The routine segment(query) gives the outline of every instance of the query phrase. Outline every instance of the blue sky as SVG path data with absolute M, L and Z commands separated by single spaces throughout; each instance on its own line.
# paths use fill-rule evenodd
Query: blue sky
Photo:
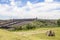
M 11 19 L 16 18 L 14 19 L 19 18 L 17 19 L 21 18 L 19 19 L 24 18 L 35 18 L 36 17 L 41 18 L 45 19 L 43 18 L 48 19 L 56 19 L 60 18 L 60 0 L 0 0 L 0 19 Z
M 34 3 L 45 2 L 45 0 L 15 0 L 13 1 L 18 3 L 21 2 L 23 4 L 21 5 L 26 5 L 27 1 L 29 1 L 34 4 Z M 0 0 L 0 4 L 6 4 L 10 5 L 11 1 L 12 0 Z M 59 2 L 60 2 L 60 0 L 54 0 L 52 1 Z
M 27 1 L 29 1 L 34 4 L 34 3 L 43 2 L 45 1 L 43 0 L 14 0 L 14 2 L 16 2 L 18 7 L 21 6 L 22 7 L 26 5 L 27 3 Z M 11 1 L 12 0 L 0 0 L 0 4 L 6 4 L 10 5 Z M 20 3 L 21 1 L 21 5 Z

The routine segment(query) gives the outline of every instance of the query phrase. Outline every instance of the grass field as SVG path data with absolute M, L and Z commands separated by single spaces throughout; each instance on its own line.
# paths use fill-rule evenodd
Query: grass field
M 12 32 L 1 29 L 0 30 L 0 40 L 60 40 L 60 27 L 56 27 L 54 28 L 41 28 L 32 30 L 22 31 L 12 31 Z M 55 32 L 55 36 L 53 37 L 49 37 L 46 35 L 46 31 L 48 31 L 49 30 L 53 30 Z

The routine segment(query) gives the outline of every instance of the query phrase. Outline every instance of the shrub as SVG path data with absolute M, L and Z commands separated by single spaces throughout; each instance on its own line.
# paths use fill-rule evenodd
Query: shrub
M 60 26 L 60 19 L 58 20 L 57 21 L 58 26 Z
M 26 27 L 26 29 L 34 29 L 35 27 L 35 26 L 31 24 L 27 24 Z

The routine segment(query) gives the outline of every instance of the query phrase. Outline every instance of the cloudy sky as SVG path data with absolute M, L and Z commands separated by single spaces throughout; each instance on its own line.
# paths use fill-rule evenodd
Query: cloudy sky
M 56 19 L 60 18 L 60 0 L 0 0 L 0 19 L 16 19 L 29 18 L 37 18 L 35 17 L 42 19 L 40 18 L 45 19 Z

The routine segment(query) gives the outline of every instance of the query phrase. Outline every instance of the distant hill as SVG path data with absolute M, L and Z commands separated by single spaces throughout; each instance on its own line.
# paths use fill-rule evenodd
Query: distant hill
M 57 20 L 53 20 L 41 19 L 33 18 L 35 19 L 16 19 L 4 20 L 0 20 L 0 28 L 7 28 L 5 29 L 12 28 L 14 26 L 20 26 L 25 25 L 30 23 L 31 25 L 32 23 L 35 24 L 37 26 L 39 23 L 39 26 L 57 26 Z

